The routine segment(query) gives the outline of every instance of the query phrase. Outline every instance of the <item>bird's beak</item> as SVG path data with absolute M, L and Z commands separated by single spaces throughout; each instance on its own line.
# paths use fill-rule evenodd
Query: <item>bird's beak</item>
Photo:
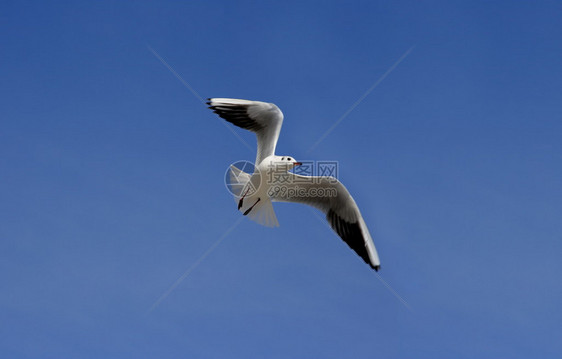
M 302 165 L 302 162 L 296 162 L 295 161 L 294 166 L 298 166 Z

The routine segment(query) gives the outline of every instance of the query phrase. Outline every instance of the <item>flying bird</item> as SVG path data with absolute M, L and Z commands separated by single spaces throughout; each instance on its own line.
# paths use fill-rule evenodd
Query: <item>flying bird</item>
M 288 171 L 302 164 L 290 156 L 282 156 L 274 155 L 284 116 L 280 109 L 274 103 L 225 98 L 209 98 L 207 102 L 210 109 L 227 121 L 241 128 L 254 132 L 257 137 L 257 153 L 254 173 L 247 173 L 234 166 L 230 166 L 230 178 L 240 184 L 234 193 L 238 206 L 238 210 L 251 219 L 265 226 L 274 227 L 279 225 L 271 202 L 289 202 L 306 204 L 321 210 L 332 228 L 347 245 L 352 249 L 372 268 L 378 271 L 380 267 L 380 260 L 372 239 L 358 206 L 344 185 L 333 177 L 304 176 Z

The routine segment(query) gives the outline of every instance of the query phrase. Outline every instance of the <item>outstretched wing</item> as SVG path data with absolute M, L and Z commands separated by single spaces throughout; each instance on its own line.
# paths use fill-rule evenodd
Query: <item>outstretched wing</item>
M 257 147 L 256 167 L 265 158 L 274 154 L 283 120 L 283 115 L 281 111 L 275 104 L 249 100 L 222 98 L 209 98 L 207 103 L 211 109 L 222 118 L 232 123 L 237 126 L 256 133 L 257 139 Z
M 315 207 L 324 213 L 331 227 L 346 243 L 353 250 L 368 264 L 377 271 L 380 267 L 380 261 L 373 241 L 356 203 L 344 185 L 333 177 L 319 177 L 303 176 L 291 173 L 291 180 L 279 186 L 280 191 L 274 190 L 270 192 L 272 201 L 301 203 Z

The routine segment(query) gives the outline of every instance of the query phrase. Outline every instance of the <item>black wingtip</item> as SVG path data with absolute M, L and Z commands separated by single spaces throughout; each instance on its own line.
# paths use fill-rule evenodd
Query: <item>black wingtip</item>
M 380 265 L 376 265 L 372 267 L 374 268 L 373 269 L 377 272 L 379 271 L 380 267 Z

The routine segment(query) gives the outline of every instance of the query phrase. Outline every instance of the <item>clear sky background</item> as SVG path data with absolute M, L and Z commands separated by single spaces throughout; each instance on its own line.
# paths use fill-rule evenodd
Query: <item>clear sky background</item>
M 562 6 L 561 2 L 474 1 L 251 2 L 247 1 L 55 2 L 2 1 L 0 13 L 0 353 L 7 358 L 393 358 L 559 358 L 562 354 L 562 262 L 562 138 Z M 203 97 L 235 97 L 275 102 L 284 112 L 285 120 L 277 151 L 300 160 L 339 160 L 340 178 L 357 200 L 373 236 L 382 262 L 381 276 L 413 309 L 405 307 L 364 263 L 305 206 L 276 204 L 280 228 L 269 229 L 244 219 L 204 261 L 150 312 L 152 305 L 241 217 L 222 180 L 230 162 L 255 159 L 253 134 L 235 130 L 253 149 L 246 148 L 148 49 L 149 45 Z M 309 147 L 412 47 L 401 63 L 311 152 Z

